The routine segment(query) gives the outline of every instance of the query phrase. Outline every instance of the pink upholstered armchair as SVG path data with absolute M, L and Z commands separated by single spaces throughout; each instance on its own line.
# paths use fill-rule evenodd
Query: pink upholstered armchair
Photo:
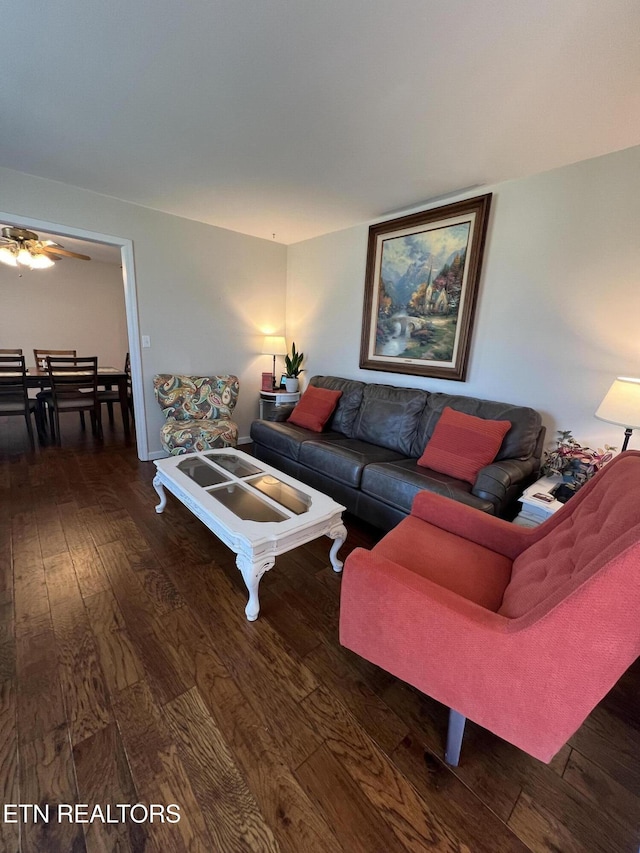
M 584 486 L 563 508 L 537 528 L 522 528 L 443 497 L 425 492 L 417 494 L 411 514 L 369 551 L 356 548 L 345 562 L 341 596 L 340 639 L 343 645 L 451 708 L 445 759 L 457 765 L 466 717 L 539 759 L 548 763 L 640 653 L 640 452 L 629 451 L 619 455 Z

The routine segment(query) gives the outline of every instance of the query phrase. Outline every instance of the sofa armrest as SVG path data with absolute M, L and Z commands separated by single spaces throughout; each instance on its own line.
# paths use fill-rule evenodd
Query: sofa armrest
M 476 481 L 472 489 L 472 494 L 492 501 L 500 506 L 511 500 L 514 489 L 521 487 L 523 491 L 535 474 L 539 466 L 539 460 L 532 457 L 526 460 L 510 459 L 492 463 L 479 471 Z
M 524 550 L 540 538 L 540 528 L 524 528 L 440 495 L 423 490 L 417 494 L 413 502 L 411 514 L 433 525 L 488 548 L 513 560 Z

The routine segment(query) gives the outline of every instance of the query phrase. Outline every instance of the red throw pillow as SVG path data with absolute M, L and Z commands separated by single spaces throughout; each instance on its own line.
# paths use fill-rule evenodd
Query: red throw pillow
M 341 390 L 331 390 L 310 385 L 305 391 L 289 417 L 287 421 L 316 432 L 321 432 L 334 411 L 342 392 Z
M 449 407 L 445 407 L 430 440 L 417 464 L 433 470 L 474 484 L 479 470 L 493 461 L 499 451 L 504 437 L 511 427 L 511 422 L 487 420 L 457 411 Z

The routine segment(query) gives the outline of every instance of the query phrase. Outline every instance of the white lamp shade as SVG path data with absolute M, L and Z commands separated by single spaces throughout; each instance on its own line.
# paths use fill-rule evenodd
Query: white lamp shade
M 288 353 L 288 350 L 285 338 L 282 336 L 265 336 L 263 341 L 262 352 L 263 354 L 278 355 L 284 355 Z
M 21 247 L 17 254 L 17 260 L 19 264 L 23 265 L 30 266 L 32 261 L 32 256 L 30 252 L 25 247 Z
M 614 381 L 595 414 L 598 419 L 629 428 L 640 428 L 640 379 L 636 378 L 618 377 Z
M 10 266 L 17 266 L 17 261 L 15 253 L 11 249 L 7 247 L 2 247 L 0 250 L 0 262 Z
M 45 269 L 54 266 L 54 261 L 45 254 L 37 254 L 32 257 L 30 267 L 31 265 L 31 269 Z

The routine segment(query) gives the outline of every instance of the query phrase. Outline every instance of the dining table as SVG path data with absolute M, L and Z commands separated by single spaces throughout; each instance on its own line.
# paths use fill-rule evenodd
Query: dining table
M 130 428 L 128 394 L 128 377 L 126 371 L 121 368 L 99 365 L 97 371 L 98 385 L 110 390 L 114 385 L 117 386 L 125 436 L 130 438 Z M 46 368 L 44 369 L 39 366 L 27 368 L 27 385 L 31 388 L 47 389 L 51 387 L 50 377 Z

